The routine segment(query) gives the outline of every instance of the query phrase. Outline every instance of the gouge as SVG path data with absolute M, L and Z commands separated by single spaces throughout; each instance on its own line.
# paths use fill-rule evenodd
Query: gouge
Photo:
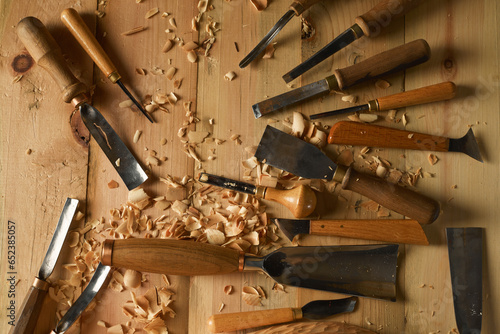
M 416 89 L 383 97 L 368 101 L 368 103 L 363 105 L 346 108 L 311 115 L 308 117 L 312 120 L 324 117 L 346 113 L 369 111 L 384 111 L 417 105 L 440 101 L 452 99 L 455 95 L 456 91 L 456 85 L 452 82 L 444 82 L 441 83 Z
M 456 139 L 403 130 L 363 123 L 347 121 L 340 121 L 333 125 L 328 136 L 328 144 L 343 144 L 365 146 L 419 150 L 443 152 L 461 152 L 481 162 L 483 162 L 472 128 L 469 128 L 468 132 L 463 137 Z
M 91 58 L 112 83 L 116 83 L 136 106 L 148 119 L 152 123 L 154 122 L 151 116 L 146 112 L 142 106 L 134 97 L 124 85 L 121 80 L 121 77 L 116 68 L 102 47 L 98 42 L 76 10 L 72 8 L 67 8 L 61 12 L 61 19 L 71 33 Z
M 383 28 L 388 26 L 396 19 L 403 16 L 409 11 L 418 5 L 423 0 L 382 0 L 373 8 L 364 14 L 355 19 L 355 24 L 341 34 L 315 54 L 283 76 L 283 79 L 288 83 L 330 56 L 363 36 L 374 37 L 378 36 Z
M 250 64 L 260 53 L 262 53 L 269 44 L 281 30 L 294 16 L 299 16 L 307 9 L 321 0 L 295 0 L 290 6 L 290 8 L 280 19 L 250 53 L 239 63 L 239 67 L 243 68 Z
M 324 79 L 293 90 L 258 103 L 252 106 L 253 111 L 256 118 L 274 111 L 320 96 L 325 95 L 332 91 L 344 90 L 350 87 L 365 81 L 412 67 L 425 62 L 430 58 L 430 49 L 428 44 L 424 39 L 419 39 L 373 56 L 363 61 L 345 68 L 335 70 L 333 75 L 329 76 Z
M 201 173 L 199 177 L 199 181 L 209 184 L 253 195 L 258 199 L 270 200 L 281 204 L 288 208 L 296 218 L 308 217 L 315 209 L 317 200 L 314 191 L 309 187 L 302 185 L 289 190 L 283 190 L 261 186 L 256 186 L 251 184 L 233 180 L 218 176 L 205 173 Z

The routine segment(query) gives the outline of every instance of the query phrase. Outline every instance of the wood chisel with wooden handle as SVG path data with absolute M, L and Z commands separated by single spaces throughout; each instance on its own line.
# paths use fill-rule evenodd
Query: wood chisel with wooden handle
M 286 83 L 288 83 L 318 64 L 335 53 L 363 36 L 372 37 L 378 36 L 382 30 L 388 26 L 396 19 L 403 16 L 409 11 L 418 5 L 423 0 L 383 0 L 367 12 L 355 19 L 355 24 L 341 34 L 315 54 L 283 76 Z
M 138 162 L 118 135 L 98 110 L 89 104 L 89 99 L 87 95 L 87 87 L 74 76 L 63 57 L 61 50 L 54 39 L 41 21 L 34 17 L 26 17 L 19 22 L 17 28 L 17 34 L 37 64 L 45 69 L 62 89 L 64 102 L 69 103 L 79 110 L 81 118 L 85 125 L 129 190 L 134 189 L 145 181 L 148 177 Z
M 40 313 L 44 299 L 50 286 L 47 278 L 52 274 L 60 254 L 70 227 L 77 209 L 79 201 L 75 199 L 67 198 L 56 227 L 53 236 L 46 254 L 35 280 L 23 302 L 20 308 L 20 312 L 16 325 L 10 329 L 10 334 L 30 334 L 34 332 Z
M 272 325 L 300 320 L 304 318 L 314 320 L 322 319 L 337 314 L 354 311 L 358 298 L 356 297 L 349 297 L 349 298 L 329 300 L 318 300 L 310 302 L 302 307 L 292 308 L 284 308 L 242 312 L 233 313 L 217 314 L 210 316 L 207 322 L 207 327 L 211 333 L 230 332 L 246 329 Z
M 385 75 L 400 71 L 418 65 L 427 61 L 430 57 L 430 48 L 427 42 L 423 39 L 419 39 L 378 54 L 360 62 L 345 68 L 335 70 L 334 74 L 316 82 L 307 85 L 263 101 L 252 106 L 255 118 L 258 118 L 271 112 L 317 97 L 327 94 L 332 91 L 341 91 L 360 83 Z
M 310 115 L 309 119 L 313 120 L 316 119 L 345 113 L 369 111 L 373 112 L 380 111 L 385 111 L 434 102 L 452 99 L 455 95 L 456 91 L 456 85 L 452 82 L 444 82 L 441 83 L 416 89 L 383 97 L 368 101 L 368 103 L 363 105 L 340 109 L 316 114 Z
M 363 123 L 348 121 L 340 121 L 333 125 L 328 136 L 328 144 L 340 144 L 390 148 L 394 148 L 443 152 L 461 152 L 481 162 L 483 162 L 478 145 L 471 127 L 463 137 L 456 139 L 420 133 L 412 131 L 403 130 Z
M 299 287 L 395 301 L 396 297 L 396 283 L 398 244 L 371 245 L 294 247 L 283 247 L 264 256 L 257 256 L 234 249 L 200 242 L 167 239 L 131 238 L 132 239 L 116 240 L 108 239 L 103 242 L 101 261 L 105 265 L 131 269 L 143 272 L 190 276 L 226 274 L 247 271 L 263 272 L 279 283 Z
M 292 189 L 278 189 L 262 186 L 258 186 L 243 182 L 229 179 L 223 177 L 205 173 L 201 173 L 198 180 L 201 182 L 253 195 L 258 199 L 270 200 L 281 204 L 288 208 L 296 218 L 301 218 L 309 216 L 315 209 L 317 200 L 314 191 L 309 187 L 302 185 Z
M 98 42 L 81 17 L 75 9 L 71 8 L 67 8 L 61 12 L 61 19 L 71 33 L 95 63 L 112 83 L 116 83 L 124 92 L 135 105 L 151 123 L 154 123 L 152 117 L 145 111 L 143 107 L 134 97 L 121 81 L 121 77 L 115 66 L 102 47 Z

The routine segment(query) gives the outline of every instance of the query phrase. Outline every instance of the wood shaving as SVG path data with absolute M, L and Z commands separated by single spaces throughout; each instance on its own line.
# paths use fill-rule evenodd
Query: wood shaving
M 406 116 L 406 113 L 404 113 L 402 117 L 402 121 L 404 126 L 406 127 L 407 123 L 408 125 L 408 120 Z
M 374 114 L 364 113 L 362 113 L 358 115 L 359 120 L 366 123 L 370 123 L 374 122 L 378 120 L 378 115 Z
M 127 269 L 124 274 L 123 277 L 123 282 L 126 288 L 136 289 L 140 287 L 142 282 L 142 274 L 139 272 L 131 269 Z
M 222 301 L 219 307 L 218 312 L 221 312 L 225 306 L 225 305 Z
M 167 70 L 166 75 L 166 76 L 168 80 L 172 80 L 175 74 L 177 69 L 175 67 L 171 67 Z
M 174 87 L 174 89 L 179 89 L 182 83 L 182 80 L 184 79 L 178 79 L 176 80 L 175 80 L 173 85 Z
M 142 131 L 138 130 L 136 130 L 136 131 L 133 138 L 133 142 L 136 143 L 137 143 L 142 133 Z
M 173 44 L 172 40 L 168 39 L 165 43 L 162 49 L 162 52 L 165 53 L 169 51 L 171 48 L 172 50 Z
M 119 103 L 119 107 L 122 108 L 129 108 L 133 106 L 134 104 L 132 100 L 128 99 L 129 100 L 125 100 Z
M 17 75 L 17 77 L 16 75 L 12 81 L 12 84 L 14 84 L 20 81 L 23 77 L 23 75 Z
M 224 76 L 224 80 L 228 81 L 232 81 L 236 76 L 235 72 L 231 71 L 227 73 Z
M 304 40 L 311 39 L 315 34 L 315 29 L 313 25 L 301 16 L 301 39 Z
M 159 8 L 153 8 L 149 10 L 145 15 L 145 19 L 149 19 L 159 13 Z
M 176 22 L 174 18 L 172 16 L 169 20 L 169 24 L 174 28 L 177 28 Z
M 378 88 L 382 89 L 386 89 L 390 87 L 391 85 L 388 81 L 381 79 L 379 79 L 375 82 L 375 86 Z
M 263 57 L 262 55 L 262 59 L 269 59 L 273 57 L 275 50 L 275 45 L 278 43 L 276 42 L 272 43 L 271 43 L 266 47 Z
M 115 161 L 115 165 L 118 167 L 120 167 L 121 159 L 119 158 Z
M 244 302 L 248 305 L 255 306 L 261 305 L 261 300 L 262 296 L 260 295 L 258 290 L 254 287 L 250 286 L 244 286 L 242 289 L 242 298 Z
M 139 27 L 134 28 L 128 31 L 121 33 L 122 36 L 127 36 L 141 32 L 147 29 L 147 28 L 143 26 L 139 26 Z
M 182 47 L 184 51 L 188 52 L 194 50 L 196 50 L 199 46 L 196 42 L 192 41 L 188 42 Z
M 431 154 L 428 155 L 428 159 L 429 163 L 431 166 L 436 164 L 438 162 L 439 158 L 435 155 L 431 153 Z
M 358 99 L 357 96 L 351 95 L 345 95 L 341 97 L 342 101 L 350 103 L 356 103 Z
M 193 63 L 197 62 L 197 57 L 198 59 L 196 52 L 193 50 L 192 50 L 187 53 L 187 58 L 189 62 Z
M 226 285 L 223 290 L 226 295 L 230 295 L 231 294 L 233 290 L 233 286 L 231 285 Z

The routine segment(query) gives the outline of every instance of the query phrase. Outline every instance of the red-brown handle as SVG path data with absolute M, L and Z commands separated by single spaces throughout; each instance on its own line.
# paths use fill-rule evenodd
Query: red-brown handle
M 328 138 L 328 143 L 333 144 L 345 144 L 357 146 L 364 146 L 420 150 L 446 152 L 449 150 L 449 138 L 396 129 L 363 123 L 347 121 L 340 121 L 332 126 Z
M 49 286 L 47 282 L 35 277 L 35 281 L 31 287 L 22 304 L 20 310 L 21 310 L 17 318 L 17 322 L 14 327 L 12 327 L 9 333 L 12 334 L 30 334 L 34 332 L 40 313 L 43 302 L 48 290 Z
M 313 5 L 317 3 L 322 0 L 295 0 L 290 7 L 291 9 L 295 11 L 296 15 L 299 15 L 307 9 Z
M 285 190 L 270 188 L 266 188 L 263 199 L 274 201 L 280 203 L 288 208 L 296 218 L 303 218 L 309 216 L 315 210 L 317 199 L 313 190 L 309 187 L 302 185 L 292 189 Z

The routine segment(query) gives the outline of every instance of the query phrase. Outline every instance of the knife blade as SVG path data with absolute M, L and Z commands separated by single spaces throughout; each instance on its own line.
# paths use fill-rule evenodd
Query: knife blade
M 34 282 L 25 298 L 21 307 L 17 323 L 10 331 L 11 334 L 32 333 L 34 330 L 41 311 L 41 307 L 50 285 L 47 281 L 48 277 L 52 274 L 62 249 L 65 239 L 70 227 L 77 209 L 79 201 L 77 199 L 67 198 L 54 232 L 53 236 L 37 276 L 35 278 Z
M 341 34 L 315 54 L 305 61 L 284 75 L 283 78 L 287 84 L 327 58 L 363 36 L 374 37 L 379 35 L 382 29 L 388 26 L 396 19 L 403 16 L 409 11 L 418 5 L 423 0 L 383 0 L 367 12 L 355 19 L 355 24 Z
M 325 95 L 331 91 L 343 90 L 360 83 L 385 75 L 409 68 L 425 62 L 430 58 L 430 49 L 428 44 L 424 39 L 419 39 L 383 52 L 369 58 L 363 61 L 342 69 L 335 70 L 333 74 L 321 80 L 293 90 L 269 99 L 262 101 L 252 106 L 255 118 L 257 118 L 274 111 L 320 96 Z
M 303 220 L 285 219 L 278 218 L 273 220 L 289 240 L 293 241 L 295 237 L 301 234 L 306 234 L 324 236 L 335 236 L 368 240 L 372 240 L 396 243 L 428 245 L 428 240 L 421 226 L 416 220 L 402 219 L 367 219 L 345 220 Z
M 207 322 L 207 327 L 212 333 L 229 332 L 240 330 L 289 322 L 296 321 L 304 318 L 314 320 L 326 318 L 336 314 L 353 311 L 359 298 L 355 297 L 349 297 L 349 298 L 329 300 L 318 300 L 310 302 L 300 308 L 285 308 L 222 314 L 217 314 L 210 316 Z
M 416 220 L 422 224 L 429 224 L 438 218 L 440 207 L 438 202 L 425 196 L 395 184 L 390 183 L 383 179 L 358 172 L 349 167 L 337 165 L 315 146 L 300 139 L 285 133 L 268 125 L 265 130 L 256 152 L 255 156 L 259 161 L 263 161 L 272 166 L 304 178 L 332 180 L 341 184 L 342 188 L 356 192 L 373 200 L 386 208 Z
M 446 228 L 451 280 L 456 323 L 460 334 L 481 334 L 482 312 L 482 280 L 483 228 Z

